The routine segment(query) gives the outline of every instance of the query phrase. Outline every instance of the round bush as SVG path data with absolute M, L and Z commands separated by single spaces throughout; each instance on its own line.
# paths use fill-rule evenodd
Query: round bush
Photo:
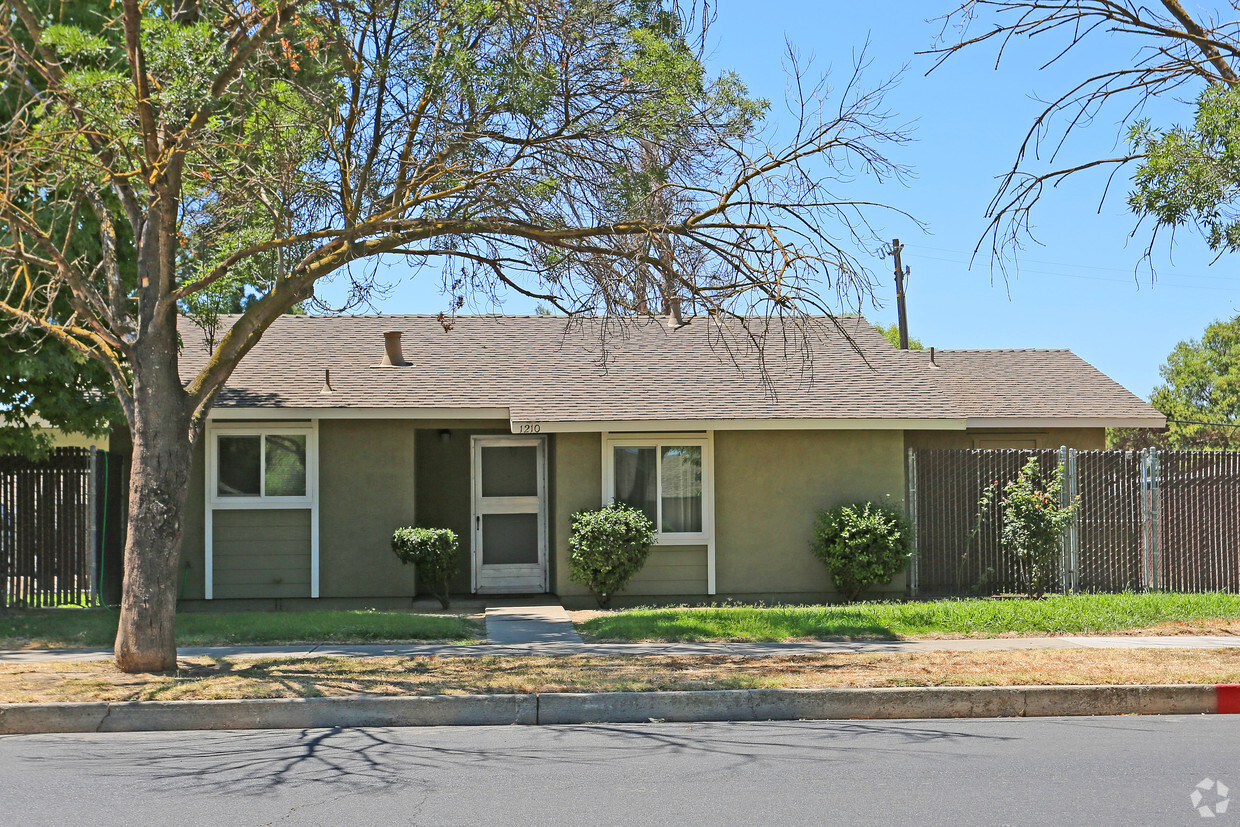
M 869 502 L 843 505 L 819 512 L 812 543 L 812 551 L 825 565 L 834 582 L 837 591 L 849 601 L 855 600 L 871 586 L 887 583 L 907 566 L 911 549 L 912 528 L 897 511 Z
M 449 607 L 449 584 L 459 567 L 457 534 L 448 529 L 414 528 L 406 527 L 395 530 L 392 540 L 392 550 L 404 564 L 414 563 L 417 579 L 437 597 L 444 609 Z
M 571 579 L 586 586 L 602 609 L 611 599 L 646 562 L 655 538 L 654 526 L 642 511 L 619 503 L 613 503 L 601 509 L 573 514 L 569 543 Z

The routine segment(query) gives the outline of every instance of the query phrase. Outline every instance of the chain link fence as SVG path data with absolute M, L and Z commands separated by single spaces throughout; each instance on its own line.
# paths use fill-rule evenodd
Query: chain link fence
M 1044 476 L 1063 470 L 1064 504 L 1079 499 L 1077 518 L 1064 537 L 1057 585 L 1064 591 L 1112 592 L 1147 589 L 1240 592 L 1240 453 L 1175 451 L 1081 451 L 1063 448 L 1056 450 L 909 450 L 909 514 L 916 527 L 916 549 L 908 583 L 913 595 L 981 595 L 1025 590 L 1015 562 L 1002 546 L 997 501 L 983 514 L 978 505 L 987 487 L 1001 488 L 1015 478 L 1030 457 L 1036 457 Z

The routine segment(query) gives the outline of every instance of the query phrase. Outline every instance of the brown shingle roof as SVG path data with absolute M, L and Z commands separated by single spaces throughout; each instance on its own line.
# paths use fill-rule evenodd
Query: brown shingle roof
M 976 350 L 935 350 L 935 360 L 939 368 L 930 370 L 937 375 L 942 389 L 968 419 L 1153 419 L 1148 425 L 1162 427 L 1161 414 L 1084 360 L 1067 349 L 980 349 Z M 928 353 L 910 353 L 908 358 L 929 364 Z
M 765 337 L 763 353 L 736 327 L 701 318 L 676 331 L 657 320 L 574 319 L 542 316 L 460 316 L 449 332 L 430 315 L 384 315 L 380 316 L 284 316 L 277 320 L 236 370 L 217 400 L 217 407 L 509 409 L 513 422 L 604 422 L 666 420 L 894 419 L 959 420 L 985 400 L 962 404 L 952 370 L 928 371 L 923 361 L 894 349 L 861 317 L 843 316 L 839 320 L 861 349 L 863 358 L 826 319 L 812 319 L 807 326 L 775 322 Z M 201 331 L 187 323 L 184 327 L 183 373 L 188 377 L 201 366 L 207 355 Z M 401 330 L 407 367 L 376 368 L 383 354 L 383 331 Z M 1076 377 L 1118 389 L 1117 405 L 1148 407 L 1080 360 Z M 321 394 L 325 370 L 330 370 L 333 394 Z M 1064 406 L 1081 394 L 1073 388 Z

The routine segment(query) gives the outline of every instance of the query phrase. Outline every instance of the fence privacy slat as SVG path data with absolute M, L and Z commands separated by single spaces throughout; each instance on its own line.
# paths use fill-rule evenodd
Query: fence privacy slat
M 18 456 L 0 455 L 0 607 L 38 607 L 92 602 L 94 587 L 90 574 L 96 550 L 92 543 L 91 526 L 96 518 L 89 494 L 92 448 L 60 448 L 52 451 L 44 461 L 34 462 Z
M 1089 593 L 1147 589 L 1194 592 L 1217 591 L 1240 592 L 1240 452 L 1138 451 L 1064 451 L 1072 476 L 1066 481 L 1080 497 L 1075 530 L 1068 539 L 1077 546 L 1063 557 L 1076 565 L 1075 588 Z M 918 559 L 911 588 L 915 594 L 964 595 L 1022 590 L 1013 559 L 1002 549 L 997 504 L 979 516 L 979 500 L 988 486 L 1011 482 L 1029 457 L 1037 457 L 1044 474 L 1052 474 L 1060 461 L 1059 450 L 918 450 L 910 452 L 910 468 L 917 478 L 909 486 L 910 514 L 915 514 Z M 1060 586 L 1069 586 L 1060 571 Z

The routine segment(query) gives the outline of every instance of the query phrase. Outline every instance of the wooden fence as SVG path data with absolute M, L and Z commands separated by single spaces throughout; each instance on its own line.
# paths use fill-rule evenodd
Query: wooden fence
M 1065 502 L 1080 498 L 1076 522 L 1065 534 L 1058 580 L 1062 590 L 1105 592 L 1154 589 L 1195 592 L 1214 591 L 1240 592 L 1240 452 L 1149 451 L 1077 451 L 1064 448 L 1056 450 L 915 450 L 909 452 L 909 512 L 916 526 L 916 552 L 909 579 L 912 594 L 985 594 L 1023 590 L 1016 567 L 999 540 L 1000 520 L 996 506 L 980 515 L 979 502 L 986 487 L 1010 482 L 1030 457 L 1036 457 L 1044 475 L 1063 469 Z
M 65 605 L 97 605 L 103 560 L 112 580 L 104 580 L 105 594 L 119 592 L 116 566 L 122 544 L 123 460 L 119 456 L 88 448 L 62 448 L 53 450 L 45 460 L 37 462 L 13 455 L 0 455 L 0 608 L 32 608 Z

